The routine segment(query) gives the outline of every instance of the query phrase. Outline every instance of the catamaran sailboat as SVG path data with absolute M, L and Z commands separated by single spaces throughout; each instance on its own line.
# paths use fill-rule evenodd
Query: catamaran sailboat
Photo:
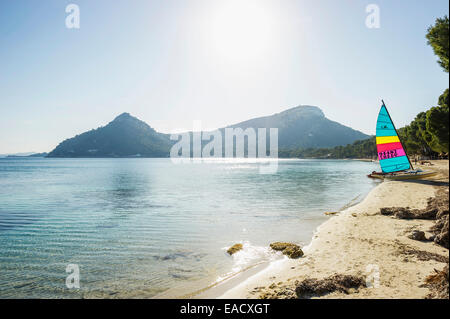
M 378 116 L 376 128 L 376 140 L 378 157 L 382 172 L 373 172 L 367 176 L 373 178 L 396 180 L 409 179 L 419 179 L 429 177 L 437 174 L 437 172 L 431 171 L 414 170 L 413 166 L 401 142 L 396 129 L 383 100 L 382 105 Z

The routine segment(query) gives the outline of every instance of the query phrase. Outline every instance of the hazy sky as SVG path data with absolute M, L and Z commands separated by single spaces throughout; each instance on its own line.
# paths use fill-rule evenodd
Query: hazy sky
M 443 72 L 425 38 L 426 30 L 436 19 L 448 13 L 448 0 L 387 0 L 383 1 L 333 0 L 184 0 L 111 1 L 2 0 L 0 4 L 0 153 L 52 150 L 59 142 L 89 129 L 104 125 L 123 112 L 129 112 L 161 132 L 192 129 L 192 120 L 201 120 L 204 128 L 212 129 L 255 117 L 273 114 L 301 104 L 320 106 L 328 118 L 373 135 L 380 99 L 384 99 L 398 127 L 410 122 L 416 114 L 436 104 L 438 97 L 448 86 L 448 74 Z M 80 7 L 80 29 L 67 29 L 65 8 L 71 2 Z M 376 3 L 380 9 L 380 29 L 366 28 L 366 5 Z

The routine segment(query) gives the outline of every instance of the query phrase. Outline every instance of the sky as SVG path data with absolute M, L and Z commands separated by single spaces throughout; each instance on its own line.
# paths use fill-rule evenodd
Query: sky
M 374 134 L 381 98 L 385 101 L 398 128 L 410 123 L 416 114 L 437 104 L 438 97 L 448 86 L 448 76 L 437 63 L 437 59 L 425 38 L 427 28 L 449 11 L 448 2 L 443 0 L 374 0 L 368 1 L 354 0 L 110 0 L 5 0 L 0 2 L 0 154 L 50 151 L 62 141 L 88 130 L 105 125 L 123 112 L 128 112 L 164 133 L 191 130 L 193 121 L 200 120 L 204 129 L 214 129 L 256 117 L 274 114 L 298 105 L 318 105 L 328 118 L 368 134 Z M 80 28 L 66 28 L 66 6 L 72 3 L 78 5 L 80 12 Z M 366 6 L 376 4 L 379 9 L 379 28 L 368 28 Z

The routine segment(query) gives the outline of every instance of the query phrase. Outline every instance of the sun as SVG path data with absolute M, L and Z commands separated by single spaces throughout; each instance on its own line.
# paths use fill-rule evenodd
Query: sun
M 220 57 L 231 60 L 251 60 L 267 53 L 271 46 L 271 42 L 274 26 L 274 20 L 266 1 L 262 0 L 228 0 L 226 1 L 221 1 L 215 9 L 211 17 L 211 25 L 210 32 L 212 48 Z

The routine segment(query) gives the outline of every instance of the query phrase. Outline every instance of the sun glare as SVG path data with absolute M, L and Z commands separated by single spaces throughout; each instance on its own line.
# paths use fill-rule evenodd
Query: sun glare
M 211 17 L 212 21 L 210 30 L 212 39 L 213 49 L 223 58 L 233 60 L 251 60 L 267 53 L 271 45 L 274 23 L 274 18 L 271 14 L 270 9 L 266 1 L 258 0 L 248 0 L 244 1 L 238 0 L 227 0 L 220 3 Z

